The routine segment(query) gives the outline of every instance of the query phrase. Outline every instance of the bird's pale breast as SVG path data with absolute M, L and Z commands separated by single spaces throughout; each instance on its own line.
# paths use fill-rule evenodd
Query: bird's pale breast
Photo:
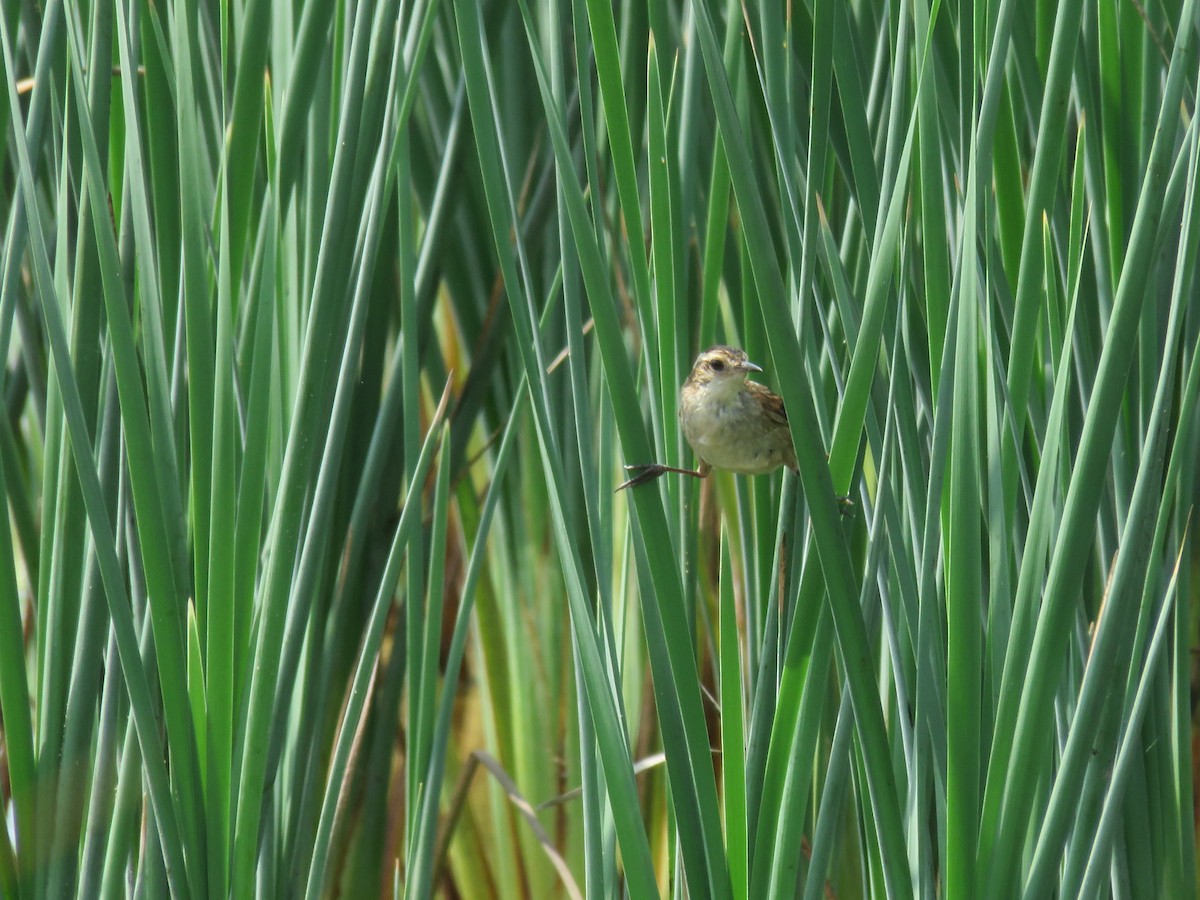
M 720 398 L 709 397 L 699 402 L 685 403 L 681 417 L 684 433 L 694 452 L 703 460 L 716 467 L 743 474 L 765 474 L 785 464 L 794 465 L 789 431 L 765 415 L 760 403 L 743 389 Z

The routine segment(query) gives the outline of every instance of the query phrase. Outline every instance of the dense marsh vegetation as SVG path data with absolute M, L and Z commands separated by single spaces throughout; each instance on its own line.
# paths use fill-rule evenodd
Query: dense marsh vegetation
M 11 526 L 0 531 L 0 896 L 97 896 L 826 897 L 1196 896 L 1193 771 L 1200 367 L 1196 0 L 941 3 L 577 0 L 343 2 L 27 0 L 2 7 L 0 488 Z M 616 495 L 625 463 L 693 464 L 676 419 L 676 393 L 697 351 L 718 341 L 743 346 L 787 404 L 800 474 L 663 479 Z

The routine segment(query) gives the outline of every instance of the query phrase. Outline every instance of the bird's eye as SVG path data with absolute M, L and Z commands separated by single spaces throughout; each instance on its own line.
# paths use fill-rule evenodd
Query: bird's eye
M 725 363 L 719 359 L 715 359 L 710 362 L 710 367 L 713 371 L 718 372 L 723 371 L 725 367 Z

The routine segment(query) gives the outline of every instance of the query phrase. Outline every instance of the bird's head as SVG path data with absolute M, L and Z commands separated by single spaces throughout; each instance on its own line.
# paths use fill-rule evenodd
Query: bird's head
M 750 373 L 763 371 L 761 367 L 751 362 L 743 350 L 730 346 L 718 345 L 704 351 L 697 357 L 688 380 L 692 384 L 698 386 L 711 385 L 710 389 L 740 390 Z

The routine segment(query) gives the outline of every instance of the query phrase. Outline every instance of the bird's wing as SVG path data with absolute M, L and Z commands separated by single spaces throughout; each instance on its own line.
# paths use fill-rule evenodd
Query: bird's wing
M 766 387 L 756 382 L 748 382 L 749 389 L 761 403 L 769 418 L 774 422 L 784 426 L 788 426 L 788 418 L 782 398 Z

